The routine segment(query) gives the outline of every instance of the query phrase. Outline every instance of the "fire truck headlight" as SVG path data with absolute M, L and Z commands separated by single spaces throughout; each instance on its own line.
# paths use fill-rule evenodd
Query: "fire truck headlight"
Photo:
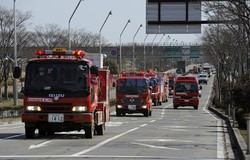
M 146 109 L 148 107 L 145 105 L 141 107 L 144 109 Z
M 117 105 L 117 108 L 123 108 L 123 106 L 121 105 Z
M 37 106 L 26 106 L 26 110 L 29 111 L 41 111 L 41 107 Z
M 72 108 L 72 111 L 75 112 L 83 112 L 87 111 L 87 107 L 85 106 L 76 106 Z
M 152 95 L 157 95 L 157 93 L 152 93 Z

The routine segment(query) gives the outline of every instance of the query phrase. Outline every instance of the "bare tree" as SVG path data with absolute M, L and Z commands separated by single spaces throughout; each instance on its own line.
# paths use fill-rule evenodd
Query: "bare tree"
M 66 31 L 62 29 L 57 25 L 53 24 L 48 24 L 44 26 L 38 26 L 35 28 L 35 32 L 32 35 L 32 41 L 31 46 L 40 47 L 46 47 L 46 49 L 51 49 L 57 47 L 63 47 L 66 45 L 67 35 Z
M 14 23 L 13 10 L 8 10 L 0 6 L 0 60 L 0 67 L 1 65 L 0 72 L 0 83 L 1 85 L 4 81 L 4 85 L 5 99 L 8 99 L 8 91 L 7 93 L 8 87 L 8 83 L 7 83 L 9 75 L 11 68 L 11 62 L 6 60 L 7 56 L 11 58 L 13 58 L 13 54 L 14 36 Z M 26 31 L 26 22 L 31 18 L 31 14 L 28 12 L 22 13 L 24 12 L 16 11 L 16 25 L 17 33 L 18 49 L 20 49 L 28 43 L 28 34 Z

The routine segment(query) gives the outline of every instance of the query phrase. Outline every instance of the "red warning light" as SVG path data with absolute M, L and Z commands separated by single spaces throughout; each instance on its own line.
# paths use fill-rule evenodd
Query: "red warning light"
M 45 55 L 45 50 L 37 50 L 34 52 L 38 55 Z
M 79 50 L 74 50 L 72 53 L 73 55 L 78 56 L 85 56 L 87 53 L 85 51 Z

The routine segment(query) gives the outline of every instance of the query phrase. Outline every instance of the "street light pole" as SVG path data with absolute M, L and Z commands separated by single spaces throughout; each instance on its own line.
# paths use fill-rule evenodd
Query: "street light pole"
M 99 34 L 99 42 L 100 52 L 101 55 L 102 51 L 102 47 L 101 44 L 102 46 L 101 39 L 101 32 L 108 19 L 111 14 L 112 16 L 112 11 L 110 11 L 103 24 L 100 29 Z
M 152 55 L 153 57 L 153 52 L 154 42 L 158 34 L 156 34 L 152 42 Z M 153 69 L 153 60 L 151 64 L 152 66 Z
M 14 67 L 18 66 L 17 65 L 17 41 L 16 26 L 16 13 L 15 9 L 16 11 L 15 6 L 16 0 L 14 0 L 13 6 L 14 18 Z M 13 94 L 14 102 L 14 106 L 18 106 L 18 100 L 17 85 L 17 81 L 14 77 L 13 88 Z
M 152 54 L 153 56 L 153 52 L 154 42 L 158 34 L 156 34 L 152 42 Z
M 163 43 L 165 47 L 166 45 L 166 43 L 170 40 L 170 36 L 168 36 L 164 42 L 165 43 Z
M 142 26 L 142 23 L 137 30 L 133 38 L 133 51 L 132 64 L 132 69 L 134 69 L 134 62 L 135 64 L 134 60 L 134 56 L 135 52 L 134 54 L 135 50 L 135 42 L 134 44 L 135 38 L 136 36 Z
M 79 0 L 78 4 L 77 5 L 70 18 L 68 24 L 68 32 L 69 36 L 68 34 L 69 38 L 69 50 L 71 50 L 71 31 L 70 26 L 71 20 L 73 17 L 77 9 L 82 1 L 85 1 L 83 0 Z
M 145 43 L 148 36 L 148 34 L 146 34 L 146 36 L 144 40 L 144 71 L 146 71 L 146 55 L 145 57 L 146 53 L 146 48 Z
M 120 35 L 120 60 L 119 58 L 120 62 L 119 65 L 120 63 L 120 73 L 122 70 L 122 45 L 121 38 L 123 33 L 127 27 L 130 22 L 131 22 L 129 18 L 129 20 L 127 22 Z

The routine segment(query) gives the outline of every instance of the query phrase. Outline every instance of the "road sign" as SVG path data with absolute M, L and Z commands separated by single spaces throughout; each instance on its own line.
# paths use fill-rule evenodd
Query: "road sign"
M 112 50 L 111 53 L 111 55 L 116 56 L 117 56 L 117 51 L 116 50 Z
M 188 1 L 160 0 L 147 0 L 146 7 L 146 33 L 149 34 L 184 34 L 189 33 L 187 34 L 201 33 L 201 1 Z

